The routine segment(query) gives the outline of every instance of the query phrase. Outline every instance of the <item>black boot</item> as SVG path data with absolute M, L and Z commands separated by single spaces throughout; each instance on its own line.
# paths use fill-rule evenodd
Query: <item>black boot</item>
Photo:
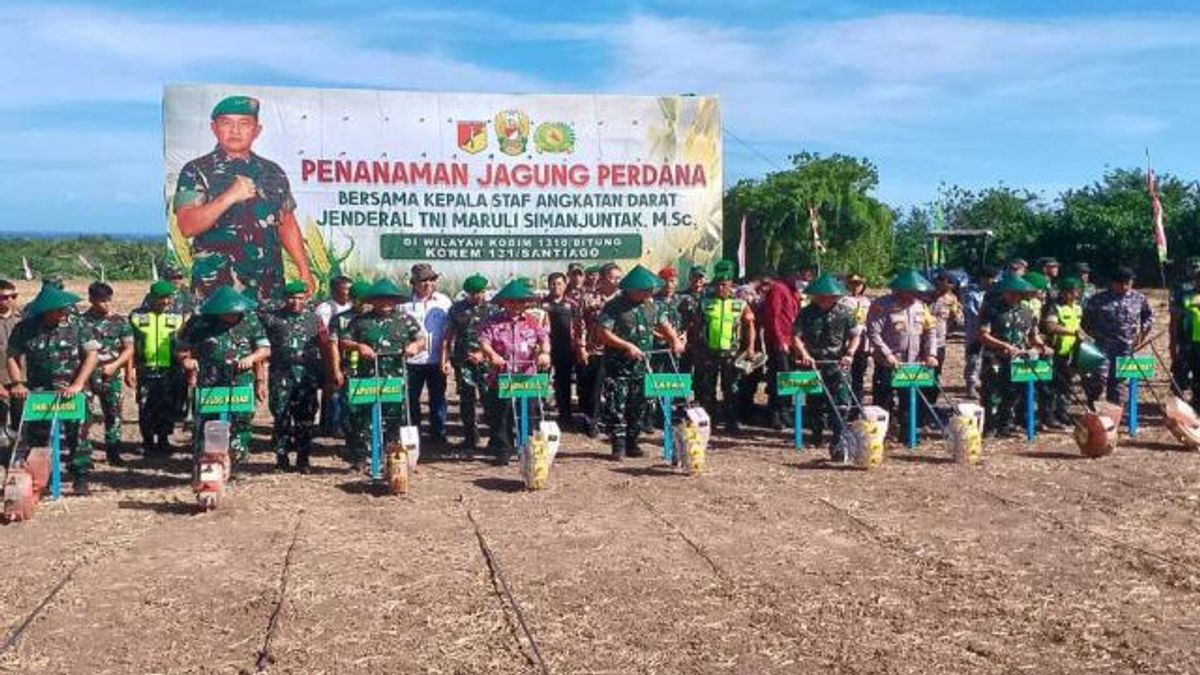
M 618 434 L 613 436 L 611 439 L 611 448 L 612 458 L 616 461 L 620 461 L 626 456 L 626 441 L 624 437 Z
M 73 484 L 73 491 L 76 496 L 86 496 L 90 495 L 90 487 L 89 487 L 86 475 L 81 474 L 74 477 Z
M 118 467 L 124 465 L 124 460 L 122 459 L 118 450 L 113 449 L 111 450 L 106 450 L 106 461 L 111 466 Z
M 635 434 L 627 434 L 625 441 L 625 455 L 632 458 L 644 457 L 645 453 L 638 444 L 638 436 Z
M 290 468 L 290 461 L 286 452 L 280 452 L 276 451 L 276 471 L 288 471 Z
M 770 427 L 773 431 L 783 431 L 787 426 L 784 420 L 784 411 L 776 410 L 771 413 L 769 421 Z
M 309 474 L 311 471 L 310 454 L 307 450 L 306 451 L 298 452 L 296 464 L 297 471 L 302 474 Z

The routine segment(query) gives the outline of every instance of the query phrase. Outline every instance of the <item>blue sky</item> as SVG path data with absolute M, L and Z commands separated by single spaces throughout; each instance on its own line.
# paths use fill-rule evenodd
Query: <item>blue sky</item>
M 67 4 L 0 2 L 0 209 L 0 232 L 32 231 L 155 232 L 163 227 L 160 101 L 164 83 L 211 82 L 275 85 L 375 87 L 437 91 L 597 92 L 639 94 L 714 93 L 721 96 L 726 129 L 747 145 L 725 135 L 726 182 L 759 175 L 785 165 L 786 157 L 802 149 L 867 156 L 880 167 L 880 198 L 898 206 L 929 202 L 943 181 L 976 188 L 1002 184 L 1041 190 L 1048 196 L 1097 179 L 1107 167 L 1140 165 L 1149 146 L 1158 172 L 1200 179 L 1200 6 L 1195 2 L 1155 2 L 1152 12 L 1129 12 L 1134 3 L 1101 0 L 1046 2 L 794 2 L 679 0 L 558 4 L 523 0 L 489 3 L 298 0 L 281 4 L 208 0 L 202 3 L 111 2 Z

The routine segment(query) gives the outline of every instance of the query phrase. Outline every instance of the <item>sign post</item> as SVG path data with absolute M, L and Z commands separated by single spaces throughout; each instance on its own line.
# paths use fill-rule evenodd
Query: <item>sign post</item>
M 349 380 L 347 395 L 347 403 L 352 406 L 371 405 L 372 422 L 370 471 L 372 479 L 380 479 L 382 475 L 382 403 L 403 403 L 407 389 L 405 377 L 401 376 L 387 377 L 353 378 Z
M 915 449 L 918 443 L 917 422 L 917 410 L 918 388 L 926 388 L 935 386 L 935 374 L 932 368 L 918 364 L 900 364 L 893 373 L 891 383 L 893 388 L 908 389 L 908 445 L 909 449 Z
M 794 404 L 793 423 L 793 445 L 797 452 L 803 450 L 803 410 L 807 395 L 821 393 L 822 386 L 818 371 L 812 370 L 805 371 L 794 371 L 778 372 L 777 377 L 777 391 L 779 396 L 791 396 Z
M 1129 380 L 1128 430 L 1131 437 L 1136 437 L 1138 432 L 1140 381 L 1144 379 L 1152 379 L 1155 374 L 1156 365 L 1153 357 L 1117 357 L 1116 362 L 1116 378 Z
M 692 391 L 692 376 L 688 374 L 669 374 L 647 373 L 644 379 L 644 395 L 649 399 L 657 398 L 660 402 L 664 417 L 662 459 L 669 463 L 674 463 L 674 456 L 672 406 L 672 399 L 688 398 Z
M 1025 417 L 1027 442 L 1033 442 L 1036 436 L 1036 383 L 1050 381 L 1054 378 L 1050 361 L 1039 359 L 1012 359 L 1010 369 L 1010 383 L 1022 383 L 1026 385 Z
M 529 398 L 543 398 L 549 395 L 550 386 L 549 375 L 545 373 L 529 374 L 520 374 L 506 373 L 500 375 L 498 381 L 499 388 L 498 395 L 500 399 L 517 399 L 519 403 L 517 449 L 519 455 L 524 453 L 530 431 L 529 408 Z
M 50 496 L 52 500 L 60 499 L 62 476 L 61 459 L 62 421 L 83 421 L 86 417 L 86 403 L 82 393 L 65 399 L 53 391 L 30 392 L 23 407 L 23 422 L 50 422 L 51 469 L 50 484 Z

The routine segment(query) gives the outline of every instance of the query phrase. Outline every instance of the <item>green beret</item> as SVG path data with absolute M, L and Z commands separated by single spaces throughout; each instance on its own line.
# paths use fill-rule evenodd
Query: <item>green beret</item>
M 237 96 L 231 96 L 221 100 L 212 110 L 211 117 L 214 121 L 217 117 L 224 115 L 249 115 L 257 118 L 259 113 L 259 101 L 252 97 L 239 95 Z
M 586 268 L 585 271 L 586 274 L 596 274 L 600 273 L 601 269 L 601 265 L 593 265 Z
M 1081 290 L 1084 286 L 1083 281 L 1077 277 L 1069 277 L 1062 280 L 1059 285 L 1060 290 Z
M 619 285 L 619 289 L 627 291 L 654 291 L 662 285 L 661 279 L 648 269 L 639 264 L 623 277 Z
M 701 277 L 707 277 L 707 272 L 706 268 L 702 265 L 693 265 L 690 270 L 689 275 L 690 278 Z
M 1024 275 L 1024 280 L 1034 288 L 1039 291 L 1045 291 L 1050 289 L 1049 279 L 1045 275 L 1039 272 L 1029 272 Z
M 478 293 L 484 291 L 488 285 L 488 280 L 483 276 L 479 274 L 475 274 L 466 278 L 463 283 L 462 289 L 465 293 L 472 294 Z
M 307 285 L 302 281 L 297 280 L 286 283 L 283 287 L 283 295 L 286 296 L 304 294 L 308 292 Z
M 364 297 L 369 300 L 379 298 L 384 298 L 403 299 L 407 297 L 405 293 L 390 279 L 384 277 L 375 282 Z
M 24 308 L 24 315 L 31 317 L 37 316 L 47 312 L 65 309 L 74 305 L 80 301 L 80 297 L 47 283 L 41 289 L 36 297 Z
M 257 305 L 252 299 L 228 286 L 222 286 L 212 293 L 200 308 L 199 313 L 203 315 L 213 315 L 243 313 L 253 310 Z
M 719 259 L 714 265 L 714 272 L 727 271 L 732 272 L 734 268 L 734 264 L 731 260 L 725 259 Z
M 1003 277 L 996 285 L 994 290 L 1001 293 L 1014 293 L 1029 294 L 1036 293 L 1038 289 L 1024 278 L 1020 276 L 1010 274 Z
M 176 290 L 176 286 L 170 281 L 165 279 L 152 283 L 149 290 L 149 296 L 156 298 L 160 298 L 172 296 Z

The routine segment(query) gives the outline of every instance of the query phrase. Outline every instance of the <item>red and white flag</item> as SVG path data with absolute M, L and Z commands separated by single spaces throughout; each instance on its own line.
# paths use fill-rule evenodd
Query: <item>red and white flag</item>
M 1165 233 L 1163 210 L 1157 187 L 1156 178 L 1153 170 L 1148 167 L 1146 181 L 1146 188 L 1151 201 L 1155 245 L 1159 262 L 1165 262 L 1167 255 L 1167 241 Z
M 740 224 L 740 230 L 739 241 L 737 251 L 737 260 L 739 275 L 746 276 L 746 238 L 747 214 L 743 214 Z

